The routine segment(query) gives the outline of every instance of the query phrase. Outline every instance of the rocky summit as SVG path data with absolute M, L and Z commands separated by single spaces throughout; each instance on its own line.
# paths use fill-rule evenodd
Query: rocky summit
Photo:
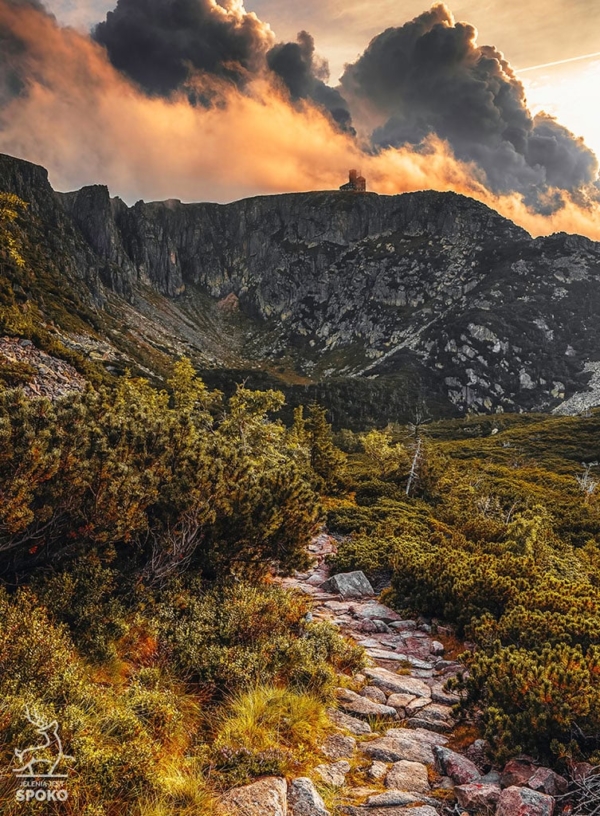
M 112 349 L 104 355 L 114 368 L 139 365 L 144 373 L 159 377 L 166 361 L 186 353 L 211 383 L 222 386 L 248 377 L 252 386 L 276 386 L 286 391 L 291 404 L 306 400 L 307 391 L 334 408 L 334 423 L 346 426 L 408 418 L 422 402 L 433 417 L 529 410 L 576 412 L 600 403 L 600 330 L 596 315 L 600 306 L 600 245 L 582 237 L 562 234 L 536 239 L 479 202 L 451 193 L 422 192 L 393 196 L 331 192 L 262 196 L 227 204 L 137 203 L 130 207 L 99 185 L 68 193 L 53 192 L 45 169 L 4 155 L 0 159 L 0 187 L 28 201 L 32 235 L 49 257 L 62 252 L 65 291 L 73 287 L 98 315 L 117 321 L 112 327 L 88 332 Z

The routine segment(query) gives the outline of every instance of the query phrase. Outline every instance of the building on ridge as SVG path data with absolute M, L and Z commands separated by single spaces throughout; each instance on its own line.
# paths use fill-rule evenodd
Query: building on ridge
M 362 176 L 358 170 L 353 169 L 349 171 L 349 182 L 339 187 L 340 191 L 362 192 L 366 192 L 366 179 Z

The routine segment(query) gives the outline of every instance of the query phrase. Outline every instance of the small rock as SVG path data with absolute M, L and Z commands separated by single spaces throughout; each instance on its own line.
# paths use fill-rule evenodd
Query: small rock
M 571 774 L 574 780 L 580 782 L 584 780 L 597 770 L 597 766 L 594 766 L 587 762 L 578 762 L 571 765 Z
M 335 734 L 328 737 L 321 749 L 322 753 L 326 755 L 329 759 L 336 760 L 353 756 L 356 746 L 356 740 L 352 737 L 339 734 Z
M 501 774 L 495 770 L 491 770 L 481 777 L 481 783 L 486 784 L 491 784 L 500 786 L 501 780 Z
M 353 611 L 356 617 L 363 619 L 379 619 L 388 624 L 401 618 L 398 614 L 386 606 L 375 601 L 371 601 L 364 604 L 354 604 Z
M 372 586 L 362 571 L 356 571 L 348 573 L 341 573 L 332 577 L 321 585 L 321 589 L 330 592 L 338 594 L 345 598 L 358 598 L 368 596 L 372 596 L 375 594 Z
M 416 699 L 425 700 L 425 705 L 427 701 L 427 698 L 416 698 L 410 694 L 395 693 L 390 695 L 387 700 L 387 704 L 395 708 L 402 717 L 406 716 L 406 709 L 408 705 Z
M 375 628 L 376 633 L 384 633 L 388 634 L 392 632 L 389 626 L 382 620 L 377 619 L 373 619 L 371 622 Z
M 455 785 L 451 778 L 446 776 L 441 776 L 438 780 L 436 784 L 434 785 L 435 789 L 444 790 L 454 790 Z
M 416 622 L 413 620 L 400 620 L 392 622 L 389 626 L 399 631 L 403 631 L 407 632 L 416 630 L 417 626 Z
M 419 709 L 415 712 L 419 718 L 423 719 L 431 723 L 440 722 L 451 723 L 453 722 L 452 711 L 450 707 L 434 703 L 431 703 Z
M 309 778 L 303 777 L 292 780 L 289 786 L 288 793 L 289 816 L 330 816 L 329 812 L 326 808 L 322 798 L 316 789 L 313 782 Z
M 406 713 L 408 717 L 414 716 L 422 709 L 431 704 L 431 699 L 426 697 L 415 697 L 406 707 Z
M 345 776 L 349 771 L 351 766 L 346 760 L 341 760 L 337 762 L 329 764 L 323 764 L 315 767 L 315 771 L 325 784 L 337 787 L 343 786 L 345 782 Z
M 374 622 L 369 619 L 362 620 L 355 628 L 358 631 L 366 634 L 375 633 L 378 631 L 376 626 Z
M 555 803 L 552 797 L 525 787 L 510 786 L 501 792 L 496 812 L 496 816 L 553 816 Z
M 443 683 L 434 683 L 431 688 L 431 696 L 433 702 L 452 706 L 459 702 L 459 696 L 445 690 Z
M 327 709 L 327 714 L 331 722 L 357 736 L 363 736 L 373 733 L 369 724 L 357 718 L 336 709 Z
M 444 654 L 445 648 L 443 644 L 439 641 L 434 640 L 431 644 L 430 650 L 432 655 L 440 656 Z
M 471 811 L 488 811 L 494 808 L 497 804 L 499 800 L 501 792 L 499 785 L 491 785 L 479 783 L 471 783 L 454 787 L 454 791 L 459 805 L 466 810 Z
M 371 779 L 378 780 L 382 779 L 386 774 L 388 770 L 388 765 L 384 762 L 378 761 L 374 761 L 371 765 L 367 772 L 368 775 Z
M 466 749 L 465 754 L 478 768 L 482 772 L 491 768 L 491 764 L 488 758 L 489 745 L 484 739 L 477 739 Z
M 449 733 L 452 729 L 452 725 L 449 723 L 444 721 L 438 720 L 431 721 L 420 716 L 416 716 L 406 721 L 409 728 L 427 729 L 442 734 Z
M 421 763 L 412 761 L 402 760 L 393 764 L 386 777 L 385 782 L 385 787 L 403 791 L 413 791 L 423 793 L 430 790 L 426 765 Z
M 529 788 L 553 796 L 566 793 L 568 788 L 568 781 L 563 777 L 548 768 L 542 767 L 537 769 L 527 782 Z
M 525 786 L 536 771 L 536 767 L 533 760 L 529 758 L 518 758 L 509 761 L 505 766 L 502 773 L 501 782 L 501 787 L 506 788 L 516 786 Z
M 23 348 L 32 347 L 33 345 L 32 341 L 28 339 L 23 338 L 18 341 L 19 345 Z
M 388 719 L 397 719 L 398 717 L 396 710 L 390 706 L 374 702 L 348 689 L 338 688 L 335 693 L 341 708 L 350 713 L 363 717 L 380 717 Z
M 442 775 L 446 775 L 452 778 L 456 784 L 462 785 L 480 781 L 481 775 L 475 764 L 467 758 L 443 746 L 436 746 L 432 749 L 436 760 L 436 768 Z
M 266 777 L 252 784 L 228 791 L 221 800 L 229 816 L 287 816 L 287 786 L 285 780 L 277 777 Z
M 360 695 L 377 703 L 385 705 L 387 702 L 387 698 L 384 692 L 379 688 L 375 686 L 367 686 L 359 692 Z

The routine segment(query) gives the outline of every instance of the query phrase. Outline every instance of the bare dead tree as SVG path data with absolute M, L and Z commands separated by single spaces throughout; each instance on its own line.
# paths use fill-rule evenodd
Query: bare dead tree
M 203 538 L 202 514 L 196 509 L 185 512 L 174 526 L 170 526 L 159 536 L 153 537 L 150 560 L 145 572 L 152 584 L 162 584 L 175 573 L 185 571 L 189 565 L 195 552 Z
M 406 496 L 408 497 L 418 477 L 419 465 L 420 467 L 422 456 L 422 439 L 418 437 L 414 455 L 412 461 L 406 488 Z
M 585 497 L 585 501 L 588 503 L 592 496 L 595 492 L 598 485 L 598 480 L 594 479 L 591 474 L 592 468 L 598 465 L 598 462 L 593 462 L 591 463 L 583 463 L 583 467 L 584 469 L 583 474 L 576 477 L 579 486 Z

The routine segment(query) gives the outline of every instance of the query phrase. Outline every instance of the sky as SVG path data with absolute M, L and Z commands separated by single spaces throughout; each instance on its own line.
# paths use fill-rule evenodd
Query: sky
M 56 188 L 68 189 L 88 183 L 106 183 L 126 200 L 166 198 L 226 201 L 253 194 L 338 187 L 350 166 L 360 165 L 371 189 L 385 194 L 426 188 L 452 190 L 477 197 L 538 235 L 562 229 L 600 239 L 600 190 L 597 158 L 600 154 L 600 3 L 596 0 L 462 0 L 431 6 L 421 0 L 245 0 L 138 0 L 45 0 L 0 0 L 0 149 L 45 165 Z

